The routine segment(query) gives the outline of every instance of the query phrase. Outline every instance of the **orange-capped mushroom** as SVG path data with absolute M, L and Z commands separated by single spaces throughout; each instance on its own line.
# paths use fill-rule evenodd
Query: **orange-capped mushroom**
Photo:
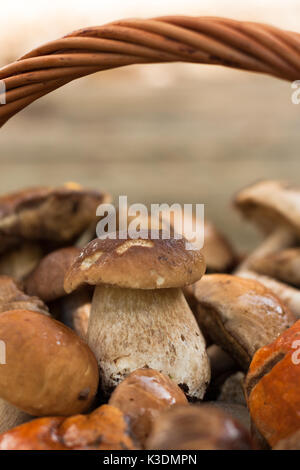
M 292 327 L 287 330 L 272 343 L 258 350 L 254 356 L 245 382 L 245 389 L 252 420 L 256 430 L 267 442 L 271 447 L 275 446 L 278 442 L 300 429 L 300 395 L 299 391 L 300 381 L 300 321 L 297 321 Z
M 78 415 L 67 418 L 59 417 L 40 418 L 12 429 L 9 431 L 0 435 L 0 450 L 134 450 L 135 446 L 131 438 L 127 422 L 122 412 L 118 409 L 109 405 L 104 405 L 94 410 L 90 415 Z

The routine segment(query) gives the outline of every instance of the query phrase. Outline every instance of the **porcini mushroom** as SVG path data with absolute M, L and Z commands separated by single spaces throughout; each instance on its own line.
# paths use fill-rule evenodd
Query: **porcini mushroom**
M 64 278 L 66 273 L 79 253 L 80 249 L 74 246 L 70 246 L 55 250 L 43 257 L 37 266 L 27 277 L 24 282 L 26 292 L 30 295 L 36 296 L 46 302 L 50 302 L 66 295 L 64 288 Z
M 163 234 L 158 231 L 152 239 L 150 233 L 141 231 L 139 239 L 130 239 L 126 233 L 119 233 L 115 239 L 97 239 L 87 245 L 68 272 L 65 279 L 65 291 L 71 292 L 85 283 L 96 286 L 94 294 L 88 330 L 87 341 L 97 358 L 100 368 L 103 388 L 107 393 L 134 370 L 138 368 L 149 367 L 167 375 L 183 388 L 189 397 L 202 398 L 210 378 L 209 364 L 205 349 L 204 339 L 180 288 L 201 278 L 205 270 L 205 263 L 200 250 L 186 250 L 184 239 L 163 239 Z
M 263 244 L 254 251 L 238 268 L 237 273 L 245 269 L 250 270 L 253 262 L 279 250 L 293 245 L 300 236 L 300 190 L 292 187 L 286 183 L 278 181 L 262 181 L 246 188 L 237 194 L 234 201 L 235 205 L 248 220 L 253 220 L 267 236 Z
M 132 431 L 143 447 L 147 438 L 151 430 L 153 422 L 161 413 L 172 406 L 187 404 L 187 400 L 181 389 L 168 377 L 152 369 L 138 369 L 133 372 L 122 382 L 115 389 L 110 398 L 109 403 L 124 412 L 130 421 Z
M 130 436 L 130 430 L 124 415 L 119 409 L 109 405 L 103 405 L 88 415 L 78 415 L 67 418 L 55 417 L 39 418 L 10 430 L 0 436 L 0 450 L 134 450 L 136 448 Z
M 37 296 L 46 302 L 51 302 L 50 309 L 52 314 L 68 326 L 73 329 L 84 339 L 86 335 L 91 305 L 92 294 L 89 288 L 84 287 L 79 290 L 68 295 L 64 289 L 64 278 L 66 273 L 80 252 L 79 248 L 74 246 L 57 249 L 53 251 L 41 259 L 36 267 L 24 281 L 25 289 L 28 294 Z
M 245 390 L 250 414 L 256 430 L 271 447 L 275 446 L 281 440 L 286 438 L 300 429 L 300 397 L 299 393 L 300 375 L 300 319 L 293 326 L 284 332 L 270 344 L 258 350 L 254 356 L 247 375 L 245 383 Z
M 209 405 L 188 405 L 186 406 L 177 406 L 172 408 L 161 415 L 154 421 L 152 431 L 147 441 L 147 449 L 154 450 L 249 450 L 252 448 L 249 434 L 245 428 L 237 421 L 228 414 L 213 406 Z
M 9 410 L 12 405 L 33 416 L 58 415 L 66 416 L 88 410 L 94 398 L 99 381 L 97 362 L 89 347 L 70 329 L 53 319 L 40 313 L 24 310 L 14 310 L 0 314 L 0 339 L 5 344 L 6 356 L 6 364 L 0 364 L 0 396 L 3 407 L 7 402 Z M 3 408 L 0 415 L 5 416 Z
M 254 271 L 244 270 L 240 272 L 239 271 L 238 276 L 243 278 L 256 280 L 274 293 L 288 308 L 292 312 L 296 319 L 300 318 L 300 290 L 287 284 L 265 275 L 259 274 Z
M 99 204 L 111 200 L 107 194 L 87 189 L 73 183 L 68 183 L 59 188 L 38 187 L 30 188 L 0 197 L 0 252 L 4 252 L 9 248 L 17 246 L 21 243 L 34 240 L 53 243 L 57 245 L 66 244 L 77 238 L 96 218 L 96 210 Z
M 250 279 L 243 279 L 236 276 L 223 274 L 211 274 L 204 277 L 194 285 L 194 294 L 197 301 L 196 318 L 202 330 L 211 337 L 213 341 L 234 357 L 243 369 L 247 370 L 254 354 L 259 348 L 271 342 L 285 330 L 294 323 L 295 318 L 285 305 L 269 290 L 258 282 Z

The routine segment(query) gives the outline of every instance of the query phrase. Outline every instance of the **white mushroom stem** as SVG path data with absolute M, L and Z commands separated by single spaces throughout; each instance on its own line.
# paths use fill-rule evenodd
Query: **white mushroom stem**
M 299 290 L 284 283 L 264 275 L 258 274 L 255 271 L 246 270 L 240 271 L 237 275 L 240 277 L 254 279 L 258 281 L 273 292 L 290 310 L 294 314 L 296 318 L 300 319 L 300 290 Z
M 4 400 L 0 398 L 0 433 L 3 433 L 11 429 L 16 426 L 17 426 L 34 418 L 33 417 L 19 409 L 13 405 Z
M 257 260 L 263 258 L 268 255 L 282 249 L 292 246 L 294 242 L 295 244 L 296 238 L 295 234 L 285 227 L 279 227 L 270 235 L 265 239 L 263 243 L 250 254 L 236 269 L 234 274 L 239 275 L 239 273 L 244 271 L 250 269 L 254 261 L 257 262 Z
M 99 364 L 103 390 L 109 392 L 130 373 L 136 369 L 146 367 L 153 368 L 167 375 L 183 388 L 188 396 L 200 399 L 204 396 L 205 391 L 210 379 L 210 370 L 208 358 L 205 349 L 205 342 L 194 317 L 185 299 L 181 289 L 177 288 L 168 289 L 142 290 L 102 286 L 97 286 L 94 293 L 91 313 L 87 336 L 89 345 L 95 354 Z

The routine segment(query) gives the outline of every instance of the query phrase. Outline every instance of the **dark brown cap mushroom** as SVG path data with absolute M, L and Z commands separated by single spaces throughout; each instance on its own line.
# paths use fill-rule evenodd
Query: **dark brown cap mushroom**
M 172 406 L 180 404 L 187 404 L 187 400 L 181 389 L 168 377 L 152 369 L 138 369 L 130 374 L 126 379 L 117 386 L 110 398 L 109 403 L 123 411 L 130 420 L 132 431 L 143 447 L 145 445 L 145 441 L 151 430 L 152 424 L 155 418 L 159 416 L 164 410 L 168 409 Z
M 197 306 L 196 317 L 201 328 L 211 337 L 213 341 L 234 357 L 241 366 L 247 370 L 254 354 L 259 348 L 271 342 L 285 330 L 294 323 L 295 319 L 288 309 L 273 293 L 258 282 L 250 279 L 243 279 L 236 276 L 223 274 L 210 274 L 203 277 L 194 287 L 194 295 L 198 302 Z
M 65 416 L 88 410 L 95 396 L 99 379 L 96 359 L 87 345 L 71 330 L 59 322 L 49 317 L 36 312 L 23 310 L 14 310 L 0 314 L 0 337 L 6 348 L 6 364 L 0 365 L 0 397 L 9 403 L 34 416 L 57 415 Z
M 41 260 L 34 270 L 29 275 L 24 282 L 25 289 L 28 294 L 36 296 L 46 302 L 50 302 L 66 295 L 64 288 L 64 278 L 66 273 L 80 252 L 79 248 L 73 246 L 54 250 L 43 258 Z
M 0 450 L 134 450 L 136 448 L 130 436 L 130 430 L 123 414 L 119 409 L 109 405 L 104 405 L 87 415 L 78 415 L 67 418 L 55 417 L 39 418 L 10 430 L 10 431 L 0 435 Z
M 251 442 L 250 437 L 246 429 L 238 422 L 229 415 L 216 407 L 207 405 L 177 406 L 165 412 L 154 421 L 152 431 L 147 441 L 147 449 L 156 450 L 251 450 Z
M 134 370 L 138 368 L 150 367 L 169 376 L 186 391 L 190 397 L 202 398 L 210 378 L 210 374 L 204 339 L 183 295 L 181 287 L 201 278 L 205 270 L 205 263 L 200 250 L 186 250 L 184 239 L 163 239 L 163 233 L 157 232 L 151 240 L 150 233 L 141 231 L 139 239 L 121 239 L 120 233 L 116 239 L 96 239 L 83 250 L 67 274 L 65 280 L 65 291 L 70 292 L 86 283 L 96 286 L 92 304 L 87 341 L 97 358 L 101 372 L 102 384 L 105 391 L 109 391 Z
M 80 235 L 91 223 L 96 217 L 96 209 L 98 205 L 109 200 L 109 195 L 100 192 L 82 188 L 79 184 L 70 183 L 58 188 L 36 187 L 27 189 L 0 197 L 0 252 L 6 251 L 9 247 L 13 247 L 26 240 L 36 240 L 58 244 L 66 244 Z
M 39 312 L 44 314 L 49 315 L 48 308 L 41 299 L 34 296 L 29 296 L 24 293 L 21 288 L 15 280 L 7 276 L 0 276 L 0 312 L 4 312 L 12 310 L 21 309 L 29 310 Z

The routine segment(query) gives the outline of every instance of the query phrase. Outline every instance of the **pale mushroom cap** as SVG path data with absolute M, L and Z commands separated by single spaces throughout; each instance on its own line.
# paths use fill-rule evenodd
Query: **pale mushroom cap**
M 96 239 L 88 244 L 76 260 L 66 275 L 65 280 L 65 292 L 71 292 L 83 284 L 99 285 L 104 284 L 125 288 L 146 289 L 152 289 L 180 287 L 190 284 L 201 278 L 205 271 L 205 262 L 200 250 L 186 250 L 184 239 L 150 239 L 150 234 L 141 232 L 141 239 Z
M 6 348 L 6 364 L 0 365 L 0 397 L 24 411 L 34 416 L 57 415 L 69 415 L 86 411 L 92 403 L 97 390 L 99 377 L 97 362 L 92 352 L 85 342 L 71 330 L 59 322 L 49 317 L 36 312 L 24 310 L 14 310 L 0 314 L 0 337 Z
M 219 346 L 230 352 L 243 367 L 247 368 L 256 350 L 272 341 L 295 322 L 295 318 L 284 304 L 267 288 L 255 280 L 240 278 L 236 276 L 223 274 L 210 274 L 203 277 L 194 287 L 194 294 L 198 302 L 196 316 L 199 324 Z
M 300 248 L 290 248 L 267 254 L 263 257 L 256 259 L 250 264 L 249 268 L 254 270 L 258 273 L 274 278 L 280 281 L 285 282 L 294 286 L 300 287 Z
M 47 255 L 41 260 L 37 266 L 24 282 L 26 291 L 28 294 L 37 296 L 46 302 L 52 301 L 64 296 L 66 293 L 64 289 L 64 278 L 67 271 L 69 269 L 73 262 L 80 252 L 79 248 L 72 246 L 59 249 L 52 252 Z
M 253 220 L 264 232 L 269 233 L 273 231 L 276 226 L 287 225 L 300 236 L 300 188 L 295 188 L 284 182 L 278 181 L 261 181 L 244 189 L 237 194 L 234 201 L 235 205 L 249 220 Z
M 22 240 L 40 240 L 49 241 L 57 243 L 65 243 L 73 239 L 83 232 L 96 217 L 96 210 L 99 204 L 108 201 L 109 197 L 107 194 L 83 188 L 79 185 L 70 183 L 58 188 L 42 187 L 30 188 L 0 197 L 0 252 L 5 251 L 9 247 L 17 246 Z

